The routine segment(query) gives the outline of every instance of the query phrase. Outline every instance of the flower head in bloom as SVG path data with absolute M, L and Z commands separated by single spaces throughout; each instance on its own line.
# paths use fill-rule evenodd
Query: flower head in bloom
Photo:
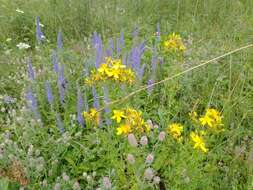
M 206 153 L 208 150 L 206 147 L 204 140 L 203 140 L 202 136 L 199 135 L 194 132 L 191 132 L 190 134 L 191 140 L 195 143 L 194 145 L 194 149 L 198 149 Z
M 120 135 L 125 134 L 125 135 L 130 133 L 131 132 L 131 128 L 130 125 L 126 124 L 122 124 L 116 129 L 117 131 L 117 135 Z
M 132 84 L 134 82 L 135 76 L 134 72 L 130 69 L 126 68 L 126 65 L 123 64 L 121 60 L 122 59 L 113 59 L 110 57 L 106 57 L 105 60 L 105 62 L 100 65 L 97 69 L 98 70 L 93 70 L 90 77 L 86 78 L 86 83 L 90 85 L 97 83 L 97 82 L 111 80 L 116 82 Z
M 84 111 L 83 114 L 84 117 L 86 121 L 95 125 L 96 126 L 98 126 L 100 121 L 100 115 L 98 111 L 94 108 L 91 108 L 88 112 Z
M 174 124 L 169 125 L 167 129 L 169 134 L 171 134 L 173 138 L 179 141 L 183 139 L 182 138 L 183 126 L 181 124 L 177 123 L 172 123 Z
M 112 119 L 116 120 L 117 123 L 120 123 L 122 118 L 126 118 L 125 114 L 124 116 L 124 111 L 118 110 L 113 110 L 114 116 L 113 114 Z
M 29 44 L 24 43 L 20 42 L 20 43 L 16 45 L 19 49 L 27 49 L 31 47 Z
M 199 121 L 202 126 L 208 126 L 208 127 L 213 129 L 217 129 L 222 126 L 223 126 L 222 121 L 222 117 L 220 112 L 215 109 L 211 108 L 208 108 L 206 111 L 205 115 L 203 115 L 203 116 L 199 118 Z
M 119 123 L 119 127 L 117 129 L 117 135 L 126 135 L 130 133 L 139 134 L 146 132 L 147 134 L 150 130 L 150 126 L 146 125 L 141 115 L 143 114 L 141 112 L 131 108 L 126 108 L 128 109 L 117 110 L 113 110 L 114 114 L 112 117 L 112 119 L 116 120 L 117 123 Z
M 173 33 L 171 34 L 167 37 L 163 43 L 163 46 L 166 51 L 185 51 L 186 49 L 185 45 L 184 45 L 180 35 L 178 34 Z

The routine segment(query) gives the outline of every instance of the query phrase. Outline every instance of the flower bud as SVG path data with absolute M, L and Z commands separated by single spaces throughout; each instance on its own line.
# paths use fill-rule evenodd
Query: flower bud
M 153 181 L 155 184 L 159 184 L 160 182 L 160 177 L 159 176 L 155 176 L 153 179 Z
M 159 141 L 164 141 L 165 139 L 166 133 L 163 131 L 159 133 L 158 138 Z
M 138 146 L 138 144 L 136 139 L 134 135 L 135 134 L 129 134 L 128 137 L 128 141 L 131 146 L 136 147 Z
M 147 168 L 144 173 L 144 175 L 145 179 L 150 180 L 152 180 L 153 176 L 154 178 L 154 173 L 152 168 Z
M 148 154 L 146 158 L 146 162 L 147 164 L 151 164 L 153 162 L 154 158 L 155 157 L 151 154 Z
M 140 140 L 140 144 L 144 146 L 148 144 L 148 140 L 147 136 L 142 136 Z
M 133 155 L 132 154 L 128 154 L 127 157 L 127 159 L 130 164 L 134 164 L 135 163 L 135 159 Z
M 104 177 L 103 180 L 103 185 L 105 189 L 110 189 L 111 187 L 111 183 L 109 177 Z

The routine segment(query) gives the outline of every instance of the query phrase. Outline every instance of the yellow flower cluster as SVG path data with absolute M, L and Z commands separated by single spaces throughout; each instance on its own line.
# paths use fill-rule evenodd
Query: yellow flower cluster
M 163 43 L 164 49 L 167 51 L 174 50 L 172 51 L 177 51 L 177 50 L 181 51 L 185 51 L 186 49 L 185 45 L 184 44 L 180 35 L 178 34 L 172 33 L 172 35 L 171 33 Z
M 150 128 L 149 126 L 145 124 L 144 120 L 141 115 L 143 114 L 141 112 L 131 108 L 126 108 L 128 109 L 118 110 L 113 110 L 113 115 L 111 118 L 116 121 L 119 125 L 116 130 L 117 130 L 117 135 L 126 135 L 130 133 L 138 134 L 146 132 L 147 134 L 150 130 Z
M 203 115 L 203 116 L 199 118 L 199 121 L 202 126 L 207 126 L 212 129 L 217 130 L 219 130 L 220 127 L 223 126 L 222 121 L 221 113 L 215 109 L 211 108 L 208 108 L 206 111 L 205 115 Z
M 195 143 L 194 145 L 194 149 L 198 149 L 204 152 L 205 153 L 209 150 L 207 149 L 204 141 L 202 136 L 197 134 L 198 133 L 192 132 L 190 134 L 191 140 Z
M 208 108 L 203 116 L 202 116 L 198 118 L 198 114 L 195 111 L 190 113 L 189 115 L 192 120 L 196 123 L 199 123 L 202 127 L 206 126 L 210 129 L 212 129 L 215 131 L 220 131 L 220 127 L 224 126 L 223 125 L 222 122 L 222 118 L 221 113 L 217 110 L 213 108 Z M 202 131 L 203 127 L 200 131 L 200 129 L 198 129 L 194 132 L 191 132 L 190 137 L 194 144 L 194 148 L 197 149 L 198 149 L 206 153 L 208 150 L 206 147 L 203 137 L 206 133 L 205 129 L 203 130 Z
M 174 124 L 170 124 L 167 129 L 167 130 L 170 135 L 172 135 L 173 138 L 179 141 L 182 141 L 182 137 L 183 127 L 180 123 L 172 123 Z
M 88 112 L 84 111 L 83 114 L 83 118 L 84 116 L 85 121 L 96 126 L 98 126 L 100 121 L 100 115 L 98 111 L 94 108 L 91 108 Z
M 102 63 L 98 69 L 97 70 L 93 70 L 90 77 L 85 80 L 86 84 L 87 84 L 91 85 L 100 81 L 112 80 L 113 81 L 126 83 L 131 84 L 133 83 L 135 79 L 135 75 L 133 71 L 125 66 L 120 59 L 113 59 L 110 57 L 106 57 L 105 59 L 105 63 Z

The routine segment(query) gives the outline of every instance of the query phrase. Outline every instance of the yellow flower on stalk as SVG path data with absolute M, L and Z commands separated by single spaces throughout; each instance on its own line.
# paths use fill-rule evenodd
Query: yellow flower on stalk
M 198 149 L 204 152 L 205 153 L 209 150 L 207 149 L 204 141 L 203 138 L 194 132 L 191 132 L 190 134 L 191 140 L 195 143 L 194 145 L 194 149 Z
M 203 117 L 199 118 L 199 120 L 202 126 L 208 125 L 210 127 L 214 126 L 213 125 L 213 119 L 206 115 Z
M 207 126 L 214 129 L 218 129 L 218 127 L 223 126 L 222 121 L 222 117 L 220 112 L 215 109 L 211 108 L 208 108 L 206 111 L 205 115 L 199 118 L 199 121 L 202 126 Z
M 135 76 L 134 72 L 130 69 L 127 69 L 120 59 L 113 59 L 110 57 L 106 57 L 105 59 L 105 63 L 102 63 L 98 69 L 91 72 L 91 75 L 85 80 L 86 84 L 92 85 L 93 84 L 100 81 L 110 80 L 118 82 L 125 82 L 131 84 L 134 82 Z
M 174 123 L 170 125 L 169 125 L 167 129 L 169 131 L 167 132 L 171 134 L 173 138 L 180 141 L 182 139 L 182 135 L 181 137 L 183 130 L 183 126 L 179 123 Z
M 99 125 L 100 118 L 100 114 L 99 113 L 95 108 L 91 108 L 88 112 L 84 111 L 83 114 L 84 119 L 87 121 L 92 123 L 96 125 L 96 126 Z
M 115 134 L 119 135 L 123 135 L 121 134 L 125 135 L 129 134 L 131 131 L 131 126 L 127 124 L 122 124 L 116 129 L 117 131 L 118 132 Z
M 172 50 L 177 51 L 175 50 L 185 51 L 186 49 L 185 45 L 184 45 L 180 35 L 178 34 L 172 33 L 172 35 L 171 33 L 163 43 L 164 49 L 167 51 Z
M 116 120 L 117 123 L 120 123 L 122 121 L 120 120 L 127 117 L 124 115 L 124 111 L 118 110 L 113 110 L 114 115 L 111 117 L 112 119 Z
M 104 63 L 103 64 L 102 63 L 98 69 L 98 72 L 101 74 L 106 74 L 108 71 L 108 65 Z

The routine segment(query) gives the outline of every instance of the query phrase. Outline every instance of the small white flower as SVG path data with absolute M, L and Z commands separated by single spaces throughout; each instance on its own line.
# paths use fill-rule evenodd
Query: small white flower
M 12 39 L 11 38 L 7 38 L 6 41 L 6 42 L 10 42 Z
M 142 136 L 140 140 L 140 144 L 144 146 L 148 144 L 148 140 L 147 136 Z
M 24 14 L 24 11 L 23 11 L 18 8 L 17 7 L 16 12 L 23 14 Z
M 129 134 L 128 137 L 128 141 L 131 146 L 136 147 L 138 146 L 138 143 L 134 135 L 135 134 Z
M 151 154 L 148 154 L 146 158 L 146 162 L 147 164 L 151 164 L 153 162 L 154 158 L 155 157 Z
M 132 154 L 128 154 L 127 157 L 127 159 L 130 164 L 134 164 L 135 163 L 135 159 L 133 155 Z
M 110 189 L 112 185 L 111 184 L 109 177 L 104 177 L 103 180 L 103 185 L 105 189 Z
M 152 180 L 153 176 L 154 178 L 154 173 L 152 168 L 147 168 L 144 173 L 144 177 L 148 180 Z
M 25 43 L 21 43 L 23 42 L 20 43 L 16 45 L 19 49 L 26 49 L 30 48 L 30 45 Z
M 163 131 L 159 133 L 158 140 L 160 141 L 164 141 L 166 136 L 166 133 Z

